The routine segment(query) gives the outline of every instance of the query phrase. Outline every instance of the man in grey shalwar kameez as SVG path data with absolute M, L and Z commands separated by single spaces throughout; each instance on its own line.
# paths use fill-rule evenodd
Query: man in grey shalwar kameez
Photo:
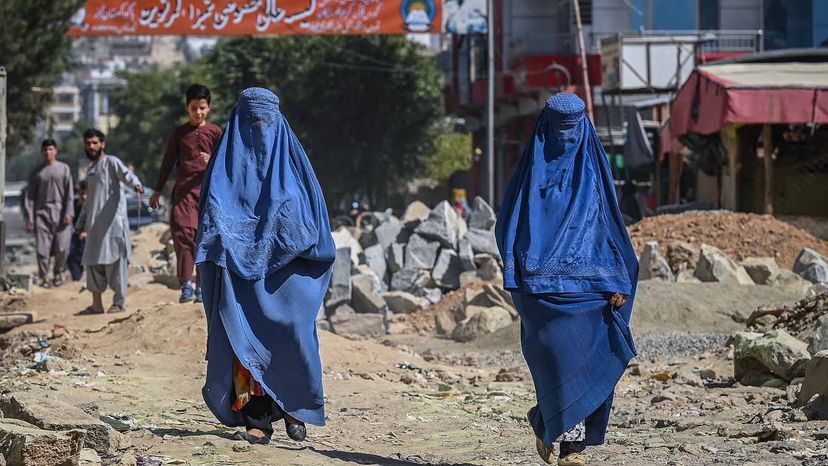
M 107 312 L 122 312 L 124 308 L 127 291 L 127 274 L 129 261 L 131 257 L 131 246 L 125 194 L 123 183 L 131 187 L 138 193 L 143 193 L 143 186 L 137 176 L 117 157 L 104 154 L 105 138 L 103 133 L 95 129 L 89 129 L 84 134 L 84 143 L 86 154 L 91 162 L 87 171 L 87 199 L 79 215 L 78 228 L 80 237 L 87 239 L 82 261 L 87 273 L 87 288 L 93 293 L 93 305 L 80 313 L 85 314 L 94 314 L 103 313 L 102 294 L 108 286 L 115 292 L 113 303 Z
M 33 170 L 29 178 L 24 201 L 24 213 L 28 230 L 35 233 L 38 269 L 38 284 L 45 287 L 62 285 L 67 256 L 71 239 L 73 212 L 73 182 L 69 165 L 56 160 L 58 152 L 56 142 L 52 139 L 47 139 L 42 142 L 41 148 L 44 161 Z M 53 281 L 48 282 L 49 261 L 54 256 Z

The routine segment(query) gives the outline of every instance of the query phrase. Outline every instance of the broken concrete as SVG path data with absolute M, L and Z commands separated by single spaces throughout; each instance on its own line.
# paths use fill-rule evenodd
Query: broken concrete
M 714 282 L 736 284 L 755 284 L 744 268 L 736 263 L 719 249 L 709 245 L 702 244 L 698 262 L 696 266 L 695 276 L 703 282 Z
M 744 260 L 741 264 L 751 278 L 756 284 L 767 285 L 772 284 L 773 279 L 778 275 L 780 270 L 774 258 L 772 257 L 752 257 Z
M 22 420 L 45 430 L 60 431 L 76 429 L 85 430 L 84 445 L 95 450 L 102 455 L 110 454 L 121 447 L 121 435 L 109 426 L 98 419 L 87 414 L 81 409 L 57 399 L 44 392 L 29 391 L 11 393 L 0 400 L 0 410 L 8 417 Z
M 15 419 L 0 419 L 0 456 L 8 466 L 75 466 L 79 464 L 79 456 L 87 432 L 77 429 L 61 431 L 51 431 L 43 430 L 29 423 Z

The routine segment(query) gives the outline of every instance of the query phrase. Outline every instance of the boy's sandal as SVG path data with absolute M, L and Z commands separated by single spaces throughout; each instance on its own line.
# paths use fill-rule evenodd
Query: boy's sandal
M 75 314 L 75 315 L 80 316 L 87 315 L 91 315 L 104 314 L 104 312 L 96 309 L 92 306 L 90 306 L 82 310 Z

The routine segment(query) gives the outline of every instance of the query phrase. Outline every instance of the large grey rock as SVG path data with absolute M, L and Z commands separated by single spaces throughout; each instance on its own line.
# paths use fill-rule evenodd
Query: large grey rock
M 675 278 L 669 264 L 660 251 L 658 242 L 652 241 L 646 243 L 640 257 L 639 280 L 656 279 L 670 281 L 674 281 Z
M 403 291 L 394 291 L 383 294 L 383 298 L 389 310 L 395 314 L 402 313 L 411 313 L 427 307 L 431 304 L 427 299 L 413 295 L 413 294 Z
M 456 328 L 452 331 L 452 339 L 462 342 L 470 341 L 480 336 L 491 333 L 508 326 L 512 323 L 512 318 L 510 312 L 506 309 L 498 307 L 489 307 L 467 306 L 465 310 L 466 318 L 457 324 Z
M 384 249 L 381 244 L 376 244 L 365 249 L 364 254 L 366 264 L 376 275 L 379 279 L 381 284 L 380 291 L 385 291 L 387 288 L 387 263 Z
M 403 215 L 402 220 L 403 223 L 406 223 L 414 221 L 422 221 L 426 219 L 430 214 L 431 210 L 427 205 L 420 201 L 415 201 L 408 205 Z
M 744 376 L 757 371 L 757 362 L 771 373 L 785 380 L 789 381 L 804 374 L 805 365 L 810 358 L 806 344 L 798 340 L 783 330 L 775 330 L 760 336 L 745 332 L 736 333 L 734 352 L 734 373 L 737 380 L 744 380 Z
M 451 249 L 442 249 L 432 272 L 432 277 L 435 284 L 444 289 L 453 290 L 460 287 L 459 275 L 463 272 L 463 266 L 458 254 Z
M 750 277 L 756 284 L 765 285 L 771 284 L 774 278 L 778 275 L 780 270 L 774 258 L 772 257 L 751 257 L 744 260 L 741 264 Z
M 483 280 L 489 281 L 494 280 L 502 280 L 503 277 L 501 268 L 497 259 L 487 254 L 477 254 L 475 257 L 475 262 L 478 266 L 477 275 Z
M 700 250 L 699 246 L 684 242 L 674 242 L 667 245 L 667 260 L 670 265 L 672 271 L 676 274 L 685 270 L 694 270 L 698 261 Z
M 363 249 L 359 242 L 346 227 L 341 227 L 336 231 L 331 233 L 337 249 L 344 248 L 350 248 L 349 252 L 353 263 L 354 267 L 361 263 L 360 257 L 363 253 Z
M 121 446 L 121 435 L 105 423 L 74 406 L 59 400 L 49 393 L 34 391 L 9 393 L 0 402 L 0 409 L 6 417 L 22 420 L 43 429 L 53 431 L 63 431 L 75 429 L 81 429 L 87 432 L 83 441 L 85 446 L 93 449 L 101 455 L 111 454 Z
M 383 250 L 387 250 L 391 245 L 397 242 L 397 239 L 403 227 L 400 223 L 386 222 L 381 224 L 372 231 L 377 240 L 378 244 L 382 246 Z
M 451 336 L 457 326 L 454 313 L 449 309 L 445 309 L 435 315 L 435 319 L 436 333 L 441 336 Z
M 332 330 L 338 335 L 349 338 L 366 337 L 377 337 L 386 334 L 385 320 L 385 316 L 378 314 L 341 314 L 337 313 L 329 318 Z
M 376 277 L 369 274 L 361 274 L 352 276 L 353 292 L 352 301 L 352 306 L 357 313 L 380 314 L 384 314 L 386 307 L 385 301 L 380 294 Z
M 518 319 L 518 314 L 516 310 L 510 293 L 497 286 L 487 284 L 481 289 L 467 289 L 464 296 L 464 305 L 461 309 L 461 316 L 468 317 L 464 308 L 473 307 L 500 307 L 509 311 L 511 318 Z
M 0 459 L 9 466 L 75 466 L 79 464 L 79 456 L 82 449 L 86 432 L 82 430 L 52 431 L 42 430 L 32 424 L 15 419 L 0 419 Z
M 428 218 L 424 221 L 415 229 L 415 233 L 425 238 L 439 242 L 442 246 L 455 249 L 466 227 L 465 223 L 451 206 L 448 201 L 442 201 L 429 213 Z
M 496 221 L 496 217 L 495 213 L 489 204 L 479 196 L 474 199 L 471 212 L 469 216 L 468 227 L 472 229 L 492 230 L 494 228 Z
M 812 331 L 809 337 L 809 344 L 808 349 L 809 353 L 814 354 L 823 351 L 828 350 L 828 314 L 824 314 L 818 319 L 816 327 Z
M 812 283 L 828 282 L 828 259 L 811 248 L 804 248 L 800 253 L 795 262 L 792 271 Z
M 808 289 L 812 284 L 792 271 L 785 269 L 780 269 L 777 274 L 768 281 L 768 284 L 775 287 L 801 296 L 806 293 Z
M 427 300 L 432 304 L 436 304 L 442 300 L 443 294 L 442 289 L 428 286 L 417 290 L 416 296 L 425 298 Z
M 474 256 L 475 254 L 471 244 L 467 238 L 463 238 L 458 245 L 458 254 L 464 271 L 476 271 L 477 267 L 474 261 Z
M 346 303 L 347 304 L 342 304 L 331 310 L 329 317 L 335 315 L 342 316 L 353 315 L 357 313 L 350 305 Z
M 336 249 L 335 260 L 332 269 L 330 291 L 328 299 L 326 302 L 326 307 L 331 309 L 342 303 L 349 302 L 352 297 L 352 289 L 351 274 L 352 270 L 351 253 L 350 248 L 346 247 Z
M 731 284 L 755 284 L 743 267 L 736 263 L 719 249 L 709 245 L 703 244 L 700 249 L 700 253 L 695 272 L 695 276 L 703 282 L 715 282 Z
M 828 349 L 815 354 L 811 360 L 807 362 L 805 369 L 805 376 L 803 384 L 798 396 L 798 400 L 802 403 L 806 403 L 815 395 L 828 396 Z
M 495 237 L 494 232 L 490 230 L 470 229 L 466 234 L 464 239 L 468 240 L 473 250 L 477 254 L 487 254 L 498 259 L 500 256 Z
M 437 258 L 437 254 L 440 247 L 440 243 L 435 241 L 430 241 L 419 235 L 412 235 L 405 249 L 405 268 L 412 269 L 418 269 L 429 270 L 433 269 Z
M 386 255 L 387 265 L 389 274 L 394 274 L 404 267 L 405 244 L 395 243 L 388 248 Z
M 432 281 L 428 272 L 420 269 L 413 269 L 406 267 L 394 274 L 391 281 L 391 291 L 407 291 L 415 294 L 422 289 L 430 286 Z

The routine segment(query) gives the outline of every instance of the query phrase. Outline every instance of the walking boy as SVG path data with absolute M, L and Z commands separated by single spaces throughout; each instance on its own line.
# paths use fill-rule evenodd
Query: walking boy
M 73 182 L 69 166 L 57 160 L 58 151 L 56 142 L 52 139 L 45 139 L 41 145 L 43 160 L 32 172 L 29 178 L 24 205 L 27 230 L 35 233 L 38 269 L 38 284 L 44 287 L 61 286 L 72 232 L 72 220 Z M 54 257 L 53 280 L 49 283 L 48 276 L 50 257 Z
M 87 239 L 82 261 L 87 273 L 87 287 L 93 295 L 93 304 L 80 314 L 103 314 L 102 294 L 108 286 L 115 292 L 113 303 L 108 312 L 121 312 L 125 310 L 125 300 L 127 292 L 127 274 L 129 261 L 131 257 L 131 246 L 125 194 L 121 183 L 129 185 L 136 193 L 143 193 L 144 189 L 139 179 L 119 158 L 104 153 L 105 145 L 105 134 L 96 129 L 88 129 L 83 135 L 86 155 L 91 161 L 87 171 L 87 199 L 81 210 L 77 224 L 79 240 Z
M 161 192 L 173 168 L 177 168 L 172 197 L 172 207 L 170 221 L 171 232 L 175 250 L 177 267 L 177 277 L 181 286 L 181 295 L 179 301 L 183 303 L 192 301 L 201 302 L 201 290 L 196 276 L 195 289 L 193 285 L 195 243 L 198 224 L 198 213 L 199 199 L 202 181 L 207 164 L 222 135 L 222 131 L 220 127 L 207 121 L 211 103 L 211 96 L 208 88 L 199 84 L 193 84 L 187 89 L 185 107 L 189 117 L 189 121 L 175 129 L 169 139 L 153 194 L 149 201 L 151 207 L 158 208 Z

